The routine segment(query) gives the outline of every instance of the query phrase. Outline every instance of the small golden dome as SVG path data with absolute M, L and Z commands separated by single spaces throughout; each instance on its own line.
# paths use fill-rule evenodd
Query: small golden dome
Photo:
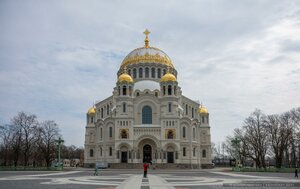
M 177 80 L 175 76 L 171 73 L 167 73 L 161 78 L 160 82 L 176 82 Z
M 133 83 L 133 80 L 131 76 L 126 73 L 124 73 L 120 75 L 118 79 L 118 82 L 124 82 Z
M 198 110 L 198 113 L 201 114 L 208 114 L 208 111 L 206 107 L 202 105 L 201 104 Z
M 96 113 L 96 108 L 95 107 L 91 107 L 88 111 L 87 114 L 90 115 L 95 115 Z

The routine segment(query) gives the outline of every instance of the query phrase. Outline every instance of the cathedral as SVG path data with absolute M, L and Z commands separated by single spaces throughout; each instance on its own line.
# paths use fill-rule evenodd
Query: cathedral
M 133 50 L 123 60 L 117 73 L 117 79 L 111 96 L 101 101 L 96 102 L 95 105 L 88 110 L 87 115 L 85 134 L 84 167 L 93 167 L 98 164 L 103 164 L 113 168 L 137 168 L 144 162 L 152 162 L 156 167 L 169 168 L 208 168 L 212 166 L 211 151 L 211 142 L 209 118 L 208 110 L 201 104 L 183 95 L 177 79 L 177 71 L 169 56 L 163 50 L 149 45 L 149 31 L 146 29 L 145 34 L 144 46 Z

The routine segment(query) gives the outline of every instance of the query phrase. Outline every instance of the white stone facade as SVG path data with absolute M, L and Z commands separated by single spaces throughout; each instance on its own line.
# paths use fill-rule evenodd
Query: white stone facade
M 174 67 L 154 59 L 149 61 L 143 61 L 125 65 L 122 64 L 118 72 L 118 80 L 113 91 L 113 95 L 106 99 L 95 104 L 94 111 L 88 112 L 85 139 L 85 144 L 84 163 L 86 167 L 91 167 L 100 162 L 106 162 L 111 165 L 123 163 L 134 164 L 139 164 L 145 161 L 151 161 L 157 165 L 164 164 L 172 164 L 185 165 L 188 167 L 206 167 L 211 165 L 211 140 L 210 133 L 209 116 L 208 112 L 201 112 L 199 108 L 200 104 L 182 95 L 181 89 L 178 85 L 177 80 L 167 79 L 163 80 L 164 75 L 168 73 L 173 74 L 176 78 L 177 72 Z M 153 49 L 145 47 L 135 56 L 148 56 L 147 53 L 159 56 L 164 52 L 158 49 Z M 120 75 L 128 73 L 131 77 L 133 81 L 128 80 L 122 80 Z M 136 49 L 129 54 L 131 54 L 140 49 Z M 155 50 L 159 51 L 159 55 Z

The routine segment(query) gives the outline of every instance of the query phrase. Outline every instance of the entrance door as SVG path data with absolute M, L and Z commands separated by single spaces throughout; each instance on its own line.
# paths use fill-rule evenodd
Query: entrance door
M 151 146 L 147 144 L 147 146 L 146 144 L 143 148 L 143 162 L 148 162 L 152 161 L 152 150 Z
M 126 152 L 121 152 L 121 163 L 127 163 L 127 152 L 125 151 Z
M 174 163 L 174 152 L 167 152 L 167 163 Z

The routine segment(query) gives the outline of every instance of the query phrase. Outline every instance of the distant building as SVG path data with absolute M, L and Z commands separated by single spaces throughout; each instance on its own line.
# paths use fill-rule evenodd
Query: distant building
M 211 140 L 208 109 L 196 102 L 182 95 L 182 92 L 177 80 L 177 71 L 168 55 L 160 49 L 149 46 L 148 31 L 146 31 L 145 45 L 130 52 L 124 59 L 117 73 L 117 80 L 116 85 L 113 90 L 113 95 L 101 101 L 96 103 L 94 107 L 90 108 L 87 113 L 87 120 L 85 140 L 84 167 L 93 167 L 97 162 L 106 162 L 112 166 L 115 164 L 138 164 L 150 161 L 157 164 L 164 164 L 169 165 L 174 164 L 186 167 L 206 167 L 211 166 L 212 161 L 211 156 Z

